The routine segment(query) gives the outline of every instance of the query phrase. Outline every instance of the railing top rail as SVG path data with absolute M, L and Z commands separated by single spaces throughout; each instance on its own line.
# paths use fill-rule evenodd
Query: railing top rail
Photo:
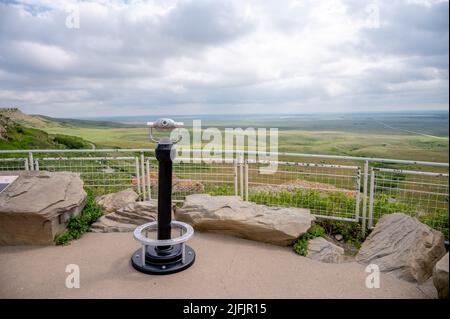
M 449 177 L 449 174 L 441 173 L 427 172 L 408 170 L 395 169 L 383 168 L 374 168 L 375 171 L 387 172 L 405 174 L 420 175 L 438 177 Z
M 110 160 L 133 160 L 137 157 L 121 157 L 117 156 L 119 157 L 49 157 L 39 158 L 39 161 L 91 161 Z
M 0 150 L 0 154 L 5 153 L 5 154 L 24 153 L 99 153 L 130 152 L 154 152 L 154 149 L 58 149 L 60 150 L 54 149 L 32 149 L 30 150 Z
M 261 155 L 265 157 L 274 156 L 282 156 L 303 157 L 332 159 L 349 160 L 359 161 L 376 162 L 402 164 L 410 164 L 430 166 L 449 167 L 449 163 L 410 160 L 390 159 L 383 158 L 363 157 L 359 157 L 339 155 L 325 155 L 315 154 L 299 153 L 277 152 L 273 152 L 269 153 L 265 152 L 234 150 L 215 150 L 216 153 L 221 154 L 234 154 L 243 156 L 244 155 Z M 79 149 L 57 150 L 42 150 L 38 149 L 26 150 L 0 150 L 0 154 L 29 153 L 93 153 L 136 152 L 154 152 L 155 149 L 143 148 L 141 149 Z M 191 153 L 202 153 L 206 151 L 192 148 Z

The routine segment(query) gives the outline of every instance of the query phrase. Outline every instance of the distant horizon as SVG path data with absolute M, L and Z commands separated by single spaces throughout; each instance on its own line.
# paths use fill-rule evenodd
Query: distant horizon
M 449 109 L 436 109 L 434 110 L 394 110 L 378 111 L 336 112 L 327 111 L 319 112 L 286 113 L 257 113 L 259 114 L 251 113 L 209 113 L 187 114 L 155 114 L 147 113 L 149 114 L 126 115 L 103 115 L 84 117 L 62 117 L 43 114 L 30 114 L 33 115 L 40 115 L 63 119 L 65 118 L 70 119 L 76 119 L 87 120 L 91 119 L 124 118 L 137 118 L 145 116 L 164 117 L 189 117 L 206 116 L 213 117 L 224 116 L 228 117 L 251 116 L 259 117 L 266 116 L 298 116 L 307 115 L 311 116 L 316 115 L 353 115 L 376 114 L 383 114 L 387 113 L 392 114 L 402 114 L 409 113 L 413 114 L 430 113 L 444 113 L 449 114 Z

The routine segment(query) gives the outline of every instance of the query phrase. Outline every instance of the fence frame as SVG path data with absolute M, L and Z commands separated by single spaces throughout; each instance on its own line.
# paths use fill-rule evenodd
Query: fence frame
M 248 197 L 250 186 L 249 177 L 248 173 L 249 169 L 249 164 L 266 164 L 270 163 L 279 165 L 283 165 L 303 167 L 333 168 L 342 169 L 353 170 L 357 173 L 354 176 L 350 175 L 347 176 L 351 178 L 355 178 L 355 207 L 354 218 L 343 217 L 339 216 L 326 215 L 314 214 L 313 215 L 319 218 L 340 220 L 345 221 L 358 222 L 360 218 L 359 214 L 360 206 L 360 176 L 361 172 L 359 166 L 349 165 L 327 164 L 298 162 L 280 161 L 254 160 L 250 160 L 246 159 L 244 162 L 244 173 L 241 179 L 244 184 L 245 200 L 248 201 L 249 195 Z M 321 175 L 318 173 L 310 173 L 316 175 Z M 256 169 L 250 169 L 255 171 Z
M 374 219 L 374 196 L 376 192 L 376 184 L 377 176 L 376 172 L 380 172 L 393 173 L 403 174 L 419 176 L 442 177 L 449 177 L 449 173 L 442 173 L 430 172 L 407 170 L 399 169 L 385 168 L 371 167 L 370 174 L 369 204 L 368 228 L 371 229 L 374 227 L 373 221 Z M 434 195 L 445 196 L 445 193 L 434 193 Z M 410 192 L 419 192 L 414 190 L 410 190 Z M 403 191 L 407 191 L 407 189 L 402 189 Z M 442 186 L 437 184 L 434 186 Z M 447 186 L 447 192 L 448 188 Z M 448 196 L 448 191 L 447 195 Z
M 447 176 L 448 174 L 449 163 L 445 163 L 422 161 L 379 158 L 346 156 L 338 155 L 327 155 L 300 153 L 278 152 L 264 153 L 266 152 L 235 150 L 215 150 L 217 154 L 232 155 L 234 178 L 233 177 L 234 191 L 235 195 L 241 196 L 244 200 L 248 200 L 248 164 L 252 162 L 245 156 L 264 156 L 265 158 L 269 156 L 278 157 L 299 157 L 306 158 L 344 160 L 354 161 L 360 163 L 363 168 L 362 174 L 358 174 L 356 184 L 360 189 L 362 181 L 363 187 L 363 195 L 361 212 L 359 212 L 360 202 L 360 192 L 357 192 L 357 213 L 352 221 L 361 222 L 363 231 L 367 229 L 373 228 L 373 209 L 375 181 L 377 170 L 383 170 L 402 171 L 397 169 L 382 168 L 371 166 L 375 163 L 415 165 L 419 165 L 429 167 L 437 167 L 447 169 Z M 26 157 L 14 157 L 0 158 L 0 163 L 6 161 L 23 161 L 24 170 L 40 170 L 39 161 L 45 160 L 45 157 L 41 158 L 37 155 L 49 153 L 84 153 L 88 154 L 117 153 L 140 153 L 135 158 L 137 188 L 142 200 L 152 198 L 152 190 L 150 176 L 150 166 L 148 161 L 145 156 L 146 153 L 154 154 L 154 149 L 138 148 L 140 149 L 81 149 L 53 150 L 38 149 L 30 150 L 0 150 L 0 157 L 4 154 L 26 154 Z M 201 159 L 204 154 L 203 150 L 199 149 L 189 150 L 193 156 L 190 160 L 194 159 L 195 154 L 201 155 L 195 159 Z M 422 171 L 423 174 L 441 174 Z M 67 159 L 76 160 L 78 157 L 68 157 Z M 112 156 L 111 158 L 121 158 Z M 361 182 L 361 175 L 363 179 Z

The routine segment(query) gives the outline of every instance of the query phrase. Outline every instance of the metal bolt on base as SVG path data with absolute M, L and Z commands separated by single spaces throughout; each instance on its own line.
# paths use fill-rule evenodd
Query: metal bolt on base
M 131 259 L 132 266 L 137 270 L 144 273 L 159 275 L 175 273 L 189 268 L 195 262 L 195 251 L 184 243 L 193 236 L 194 230 L 190 225 L 177 221 L 171 221 L 172 205 L 171 197 L 172 189 L 172 161 L 175 155 L 175 149 L 174 145 L 181 139 L 180 135 L 176 142 L 166 138 L 159 140 L 154 139 L 152 132 L 153 127 L 158 130 L 166 131 L 182 127 L 184 123 L 178 123 L 168 119 L 161 119 L 153 123 L 148 123 L 151 129 L 150 137 L 154 141 L 159 142 L 155 151 L 159 164 L 158 189 L 158 221 L 145 224 L 137 227 L 134 232 L 134 238 L 142 244 L 142 248 L 135 251 Z M 143 235 L 144 231 L 157 229 L 157 239 L 150 239 Z M 180 230 L 180 236 L 175 238 L 171 238 L 172 227 L 178 227 Z

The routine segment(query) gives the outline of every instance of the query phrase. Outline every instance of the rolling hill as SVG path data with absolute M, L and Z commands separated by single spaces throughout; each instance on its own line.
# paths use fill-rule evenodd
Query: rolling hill
M 50 134 L 38 128 L 44 125 L 58 125 L 58 122 L 52 122 L 41 117 L 36 117 L 27 115 L 16 109 L 9 108 L 5 109 L 0 109 L 0 149 L 6 150 L 10 149 L 81 149 L 92 148 L 93 144 L 81 138 L 62 134 Z
M 48 129 L 81 128 L 125 128 L 136 127 L 135 125 L 120 123 L 111 121 L 95 120 L 67 119 L 69 118 L 55 118 L 38 114 L 32 115 L 23 113 L 19 108 L 0 108 L 0 113 L 8 117 L 17 123 L 22 125 L 28 127 L 46 130 Z

